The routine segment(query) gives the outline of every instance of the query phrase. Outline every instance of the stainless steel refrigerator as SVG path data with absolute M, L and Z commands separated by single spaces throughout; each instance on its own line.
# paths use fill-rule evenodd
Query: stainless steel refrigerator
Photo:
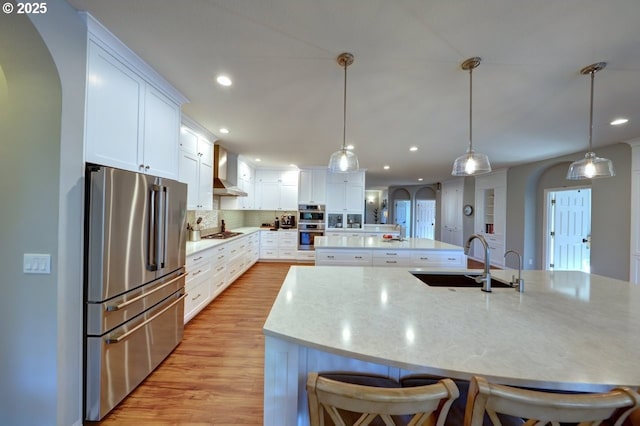
M 138 385 L 172 352 L 182 339 L 184 327 L 184 301 L 187 185 L 171 180 L 97 165 L 87 164 L 85 178 L 85 250 L 84 269 L 85 355 L 84 392 L 86 420 L 100 420 Z

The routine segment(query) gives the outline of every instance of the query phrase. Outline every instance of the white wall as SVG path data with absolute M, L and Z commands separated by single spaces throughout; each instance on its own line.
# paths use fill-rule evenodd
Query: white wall
M 6 78 L 8 98 L 0 96 L 0 192 L 3 198 L 0 208 L 0 239 L 3 249 L 0 264 L 3 275 L 0 307 L 0 425 L 81 425 L 81 350 L 82 298 L 81 272 L 82 248 L 82 192 L 84 96 L 86 29 L 74 10 L 63 0 L 47 1 L 48 11 L 42 15 L 0 14 L 0 63 Z M 50 275 L 26 275 L 22 273 L 22 253 L 48 253 L 52 255 L 52 270 Z

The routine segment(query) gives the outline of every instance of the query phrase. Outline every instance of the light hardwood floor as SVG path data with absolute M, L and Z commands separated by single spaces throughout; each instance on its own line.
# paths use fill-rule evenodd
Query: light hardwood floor
M 174 351 L 144 382 L 100 422 L 91 424 L 103 426 L 120 425 L 201 425 L 230 426 L 248 425 L 255 426 L 262 424 L 264 347 L 263 325 L 291 264 L 258 262 L 186 325 L 183 341 Z M 468 268 L 482 268 L 484 264 L 469 260 Z
M 183 340 L 170 356 L 133 392 L 100 422 L 93 424 L 106 425 L 250 425 L 262 425 L 264 345 L 262 327 L 289 268 L 291 264 L 277 263 L 257 263 L 186 325 Z

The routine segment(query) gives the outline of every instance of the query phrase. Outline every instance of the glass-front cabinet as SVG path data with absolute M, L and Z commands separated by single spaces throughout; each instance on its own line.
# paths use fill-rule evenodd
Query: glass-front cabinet
M 340 229 L 347 228 L 358 229 L 363 227 L 363 213 L 328 213 L 328 218 L 327 229 Z

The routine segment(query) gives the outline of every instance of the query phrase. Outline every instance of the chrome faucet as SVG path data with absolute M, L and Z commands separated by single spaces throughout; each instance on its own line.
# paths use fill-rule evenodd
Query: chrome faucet
M 483 236 L 479 234 L 472 234 L 468 239 L 465 245 L 464 250 L 465 255 L 468 255 L 470 249 L 471 243 L 474 239 L 478 239 L 482 243 L 484 250 L 484 271 L 483 275 L 475 278 L 475 281 L 483 284 L 482 291 L 491 292 L 490 256 L 490 251 L 489 246 L 487 242 Z
M 522 257 L 517 251 L 513 250 L 508 250 L 504 255 L 505 260 L 509 253 L 515 253 L 518 257 L 518 276 L 517 281 L 514 275 L 512 275 L 512 279 L 511 284 L 516 290 L 520 292 L 524 292 L 524 281 L 521 277 L 522 263 Z

